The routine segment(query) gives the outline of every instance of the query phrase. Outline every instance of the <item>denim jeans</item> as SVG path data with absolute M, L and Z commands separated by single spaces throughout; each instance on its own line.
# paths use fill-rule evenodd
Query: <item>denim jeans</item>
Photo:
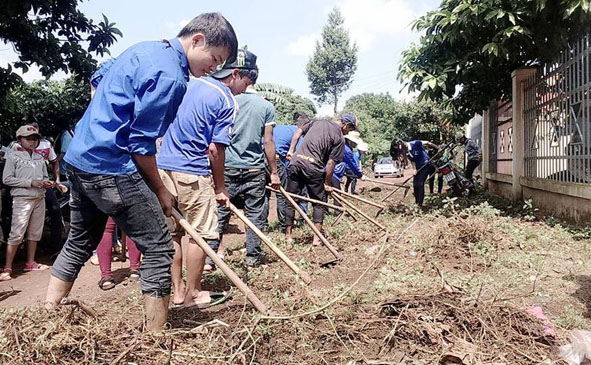
M 413 187 L 415 198 L 415 202 L 418 206 L 422 206 L 423 204 L 425 193 L 425 183 L 427 179 L 436 169 L 430 164 L 418 169 L 417 175 L 414 176 L 413 181 Z
M 111 216 L 117 225 L 135 242 L 137 247 L 143 255 L 140 271 L 142 293 L 156 297 L 169 296 L 171 289 L 171 273 L 170 269 L 174 252 L 172 240 L 163 212 L 156 195 L 149 187 L 138 172 L 126 175 L 100 175 L 87 173 L 68 165 L 69 180 L 72 184 L 70 201 L 71 217 L 71 226 L 68 239 L 53 265 L 52 275 L 66 282 L 74 282 L 81 268 L 101 241 L 108 217 Z
M 224 174 L 225 180 L 225 185 L 230 197 L 231 202 L 239 209 L 244 208 L 246 217 L 258 228 L 263 231 L 266 217 L 264 215 L 265 191 L 266 178 L 264 168 L 256 169 L 242 169 L 227 167 Z M 258 257 L 262 252 L 260 239 L 250 229 L 246 229 L 246 256 L 254 258 Z M 231 215 L 231 211 L 227 208 L 218 205 L 219 226 L 220 240 L 221 240 L 223 233 L 229 222 Z

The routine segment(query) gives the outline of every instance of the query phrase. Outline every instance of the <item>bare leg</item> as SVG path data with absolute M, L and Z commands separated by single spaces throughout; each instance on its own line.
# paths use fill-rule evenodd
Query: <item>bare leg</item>
M 195 305 L 209 302 L 209 292 L 202 292 L 201 282 L 206 256 L 203 250 L 192 240 L 190 240 L 187 255 L 187 288 L 184 303 L 185 306 L 193 306 Z
M 293 241 L 292 234 L 292 227 L 293 226 L 290 225 L 286 226 L 286 240 L 289 242 Z
M 28 240 L 27 245 L 27 259 L 26 263 L 29 264 L 34 262 L 35 260 L 35 256 L 37 244 L 37 241 Z
M 182 275 L 182 247 L 181 242 L 182 236 L 174 236 L 173 239 L 174 249 L 175 247 L 175 253 L 173 257 L 173 262 L 171 268 L 171 273 L 173 289 L 173 303 L 182 303 L 185 297 L 186 290 Z M 189 261 L 187 259 L 187 264 Z
M 62 299 L 68 295 L 73 285 L 73 282 L 67 282 L 53 276 L 51 276 L 48 286 L 45 302 L 45 309 L 51 309 L 58 305 Z
M 151 332 L 159 332 L 163 330 L 168 318 L 168 314 L 169 296 L 159 297 L 155 297 L 147 295 L 144 295 L 145 308 L 146 320 L 146 329 Z
M 313 243 L 311 243 L 315 246 L 317 246 L 321 245 L 321 241 L 319 237 L 316 235 L 314 235 Z M 323 224 L 321 223 L 316 223 L 314 224 L 319 231 L 322 232 L 322 228 Z
M 5 263 L 4 268 L 12 268 L 13 261 L 16 254 L 18 250 L 19 245 L 7 245 Z

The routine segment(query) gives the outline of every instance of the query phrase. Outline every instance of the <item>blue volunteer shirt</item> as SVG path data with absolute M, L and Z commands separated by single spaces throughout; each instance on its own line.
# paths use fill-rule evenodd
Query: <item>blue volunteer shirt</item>
M 298 128 L 296 125 L 276 125 L 273 130 L 273 134 L 275 145 L 276 150 L 276 154 L 279 155 L 281 160 L 287 168 L 289 165 L 289 161 L 286 157 L 290 147 L 291 141 L 295 133 Z M 304 139 L 301 136 L 296 145 L 296 151 Z
M 409 155 L 409 159 L 414 162 L 417 170 L 424 166 L 429 161 L 429 157 L 423 146 L 422 140 L 416 140 L 409 142 L 410 148 Z
M 236 102 L 229 88 L 213 78 L 192 79 L 189 83 L 188 90 L 178 110 L 176 117 L 164 137 L 157 160 L 158 168 L 172 171 L 176 171 L 199 175 L 211 175 L 208 152 L 210 143 L 218 143 L 228 146 L 230 142 L 230 131 L 235 120 L 237 109 Z
M 347 143 L 346 143 L 343 157 L 343 161 L 337 164 L 334 169 L 333 178 L 341 182 L 346 170 L 351 170 L 357 177 L 361 178 L 363 174 L 360 167 L 358 158 L 356 159 L 352 149 Z
M 65 156 L 65 161 L 75 167 L 88 173 L 113 175 L 134 173 L 137 169 L 130 155 L 152 155 L 156 153 L 155 140 L 163 135 L 174 118 L 185 92 L 189 74 L 188 61 L 179 39 L 173 39 L 165 42 L 143 42 L 130 47 L 105 69 L 92 100 L 82 118 L 76 126 L 76 131 Z

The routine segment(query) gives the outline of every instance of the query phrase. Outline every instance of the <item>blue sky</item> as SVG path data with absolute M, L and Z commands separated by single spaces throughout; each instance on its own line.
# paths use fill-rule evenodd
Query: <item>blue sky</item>
M 350 96 L 366 92 L 389 92 L 397 98 L 408 98 L 398 94 L 401 88 L 396 79 L 400 52 L 418 38 L 418 34 L 412 32 L 409 25 L 417 17 L 437 7 L 441 0 L 308 0 L 286 1 L 274 0 L 227 1 L 133 0 L 86 0 L 79 6 L 82 11 L 97 22 L 101 20 L 103 12 L 123 32 L 123 36 L 111 49 L 112 56 L 116 56 L 128 47 L 140 41 L 174 37 L 183 25 L 199 13 L 219 11 L 233 24 L 241 46 L 246 44 L 257 55 L 260 71 L 259 82 L 274 82 L 293 88 L 297 93 L 311 98 L 305 68 L 331 9 L 336 5 L 341 9 L 352 38 L 359 46 L 358 69 L 351 87 L 340 100 L 340 110 Z M 0 46 L 0 66 L 16 59 L 9 46 Z M 24 75 L 25 80 L 30 81 L 41 76 L 34 70 Z M 320 114 L 331 114 L 332 107 L 328 105 L 320 109 Z M 65 75 L 55 75 L 59 79 Z

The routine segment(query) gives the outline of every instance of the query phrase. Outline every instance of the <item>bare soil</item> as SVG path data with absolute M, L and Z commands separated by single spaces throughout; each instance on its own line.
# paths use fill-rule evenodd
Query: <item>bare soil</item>
M 98 268 L 86 264 L 71 296 L 87 301 L 99 314 L 95 319 L 76 306 L 68 306 L 50 314 L 36 306 L 44 293 L 49 273 L 23 274 L 11 282 L 0 284 L 0 363 L 89 363 L 187 364 L 191 363 L 326 364 L 340 363 L 355 364 L 463 364 L 491 363 L 518 364 L 559 363 L 556 347 L 564 342 L 569 329 L 591 326 L 591 271 L 587 264 L 591 254 L 589 239 L 544 219 L 531 217 L 505 201 L 482 194 L 467 201 L 451 201 L 445 197 L 429 198 L 425 212 L 412 207 L 412 193 L 403 199 L 402 189 L 387 203 L 388 209 L 377 218 L 388 229 L 387 234 L 360 219 L 356 224 L 348 218 L 333 226 L 334 217 L 328 218 L 325 226 L 326 236 L 340 251 L 344 259 L 329 268 L 320 265 L 332 256 L 324 247 L 311 247 L 312 232 L 301 225 L 295 232 L 295 243 L 287 245 L 282 234 L 271 227 L 270 236 L 291 259 L 310 274 L 313 282 L 308 287 L 267 250 L 271 264 L 253 269 L 245 267 L 241 250 L 244 246 L 243 225 L 234 220 L 234 233 L 225 236 L 228 263 L 272 311 L 265 315 L 258 314 L 235 288 L 235 298 L 225 304 L 205 310 L 174 310 L 169 313 L 170 328 L 161 334 L 152 335 L 144 332 L 141 299 L 136 283 L 120 284 L 113 291 L 103 292 L 97 289 Z M 379 201 L 393 188 L 360 182 L 359 189 L 364 197 Z M 548 336 L 544 331 L 546 324 L 523 309 L 540 305 L 556 330 L 556 336 Z M 231 287 L 231 282 L 217 271 L 205 279 L 206 288 L 221 290 Z M 373 215 L 377 209 L 358 203 L 354 203 Z M 404 179 L 385 179 L 399 182 Z

